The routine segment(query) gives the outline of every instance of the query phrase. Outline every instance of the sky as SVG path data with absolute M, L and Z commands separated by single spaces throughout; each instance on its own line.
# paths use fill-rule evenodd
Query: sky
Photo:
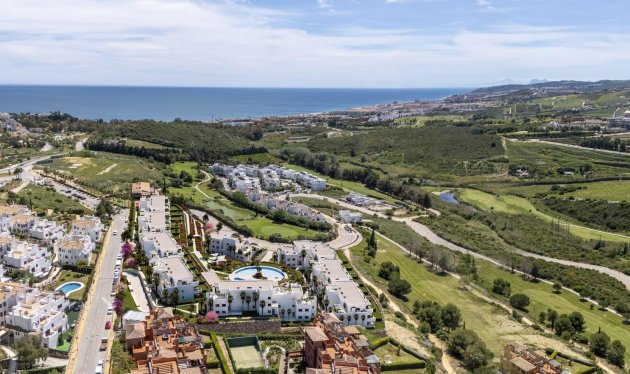
M 0 0 L 0 84 L 113 85 L 233 87 L 342 87 L 375 88 L 474 87 L 511 82 L 527 83 L 530 79 L 573 80 L 630 79 L 630 23 L 627 16 L 630 4 L 625 0 L 238 0 Z

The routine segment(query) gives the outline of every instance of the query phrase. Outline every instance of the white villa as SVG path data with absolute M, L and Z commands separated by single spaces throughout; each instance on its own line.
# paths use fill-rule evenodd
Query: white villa
M 354 281 L 333 249 L 325 243 L 312 241 L 295 241 L 292 249 L 285 246 L 278 249 L 278 258 L 281 263 L 287 266 L 305 268 L 310 267 L 311 271 L 310 285 L 314 294 L 318 295 L 325 307 L 347 325 L 360 325 L 364 327 L 373 327 L 376 320 L 373 314 L 374 312 L 369 301 Z
M 48 256 L 48 251 L 46 247 L 41 247 L 38 245 L 18 240 L 13 237 L 0 237 L 0 261 L 5 265 L 10 267 L 28 272 L 37 278 L 43 277 L 50 272 L 52 264 Z
M 361 221 L 363 217 L 361 212 L 355 212 L 348 210 L 340 210 L 338 213 L 339 217 L 342 222 L 349 223 L 356 223 Z
M 43 336 L 43 347 L 54 348 L 58 346 L 59 335 L 66 332 L 69 327 L 65 310 L 69 304 L 65 296 L 55 293 L 41 291 L 36 288 L 32 288 L 12 283 L 1 283 L 0 288 L 0 319 L 4 328 L 12 333 L 13 339 L 18 340 L 25 335 L 34 333 Z
M 278 285 L 272 280 L 249 280 L 245 281 L 231 280 L 220 280 L 215 271 L 211 270 L 201 274 L 210 286 L 211 290 L 207 292 L 207 309 L 216 311 L 219 316 L 241 315 L 245 312 L 255 312 L 261 316 L 276 316 L 287 321 L 309 321 L 313 319 L 317 310 L 317 302 L 316 297 L 304 292 L 299 284 Z
M 352 192 L 346 197 L 347 201 L 355 205 L 360 206 L 369 206 L 374 204 L 374 199 L 368 197 L 364 195 Z
M 149 259 L 173 256 L 177 255 L 181 253 L 181 247 L 169 232 L 145 232 L 140 235 L 140 241 L 144 252 Z
M 258 247 L 255 243 L 251 243 L 247 240 L 241 241 L 236 237 L 231 236 L 231 235 L 215 233 L 209 239 L 209 249 L 211 253 L 217 253 L 235 259 L 242 261 L 251 261 L 253 256 L 257 252 Z
M 57 254 L 57 260 L 62 264 L 76 265 L 80 261 L 85 261 L 89 264 L 91 256 L 96 246 L 89 236 L 85 235 L 68 235 L 55 244 L 55 250 Z
M 29 233 L 30 238 L 34 240 L 43 245 L 47 245 L 51 246 L 65 235 L 65 228 L 55 222 L 44 219 L 39 219 L 30 230 Z
M 99 217 L 91 216 L 84 216 L 74 221 L 72 225 L 72 232 L 76 235 L 86 235 L 94 242 L 100 241 L 102 232 L 104 230 L 104 226 Z
M 158 275 L 160 279 L 157 289 L 158 293 L 162 298 L 172 294 L 176 288 L 179 293 L 179 298 L 180 302 L 192 301 L 196 294 L 200 293 L 199 283 L 186 265 L 182 257 L 178 256 L 171 256 L 157 259 L 153 262 L 154 266 L 154 274 Z

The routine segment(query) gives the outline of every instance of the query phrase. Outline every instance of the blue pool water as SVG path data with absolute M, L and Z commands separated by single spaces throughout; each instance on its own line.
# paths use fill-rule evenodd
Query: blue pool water
M 56 291 L 60 291 L 64 293 L 67 296 L 71 293 L 75 291 L 84 287 L 83 283 L 77 282 L 69 282 L 59 286 L 56 290 Z
M 446 192 L 444 192 L 439 195 L 441 200 L 445 202 L 453 204 L 457 204 L 459 203 L 455 196 L 454 192 L 448 191 Z
M 248 266 L 236 270 L 231 274 L 230 278 L 234 280 L 250 280 L 257 279 L 253 277 L 257 272 L 257 271 L 255 266 Z M 262 266 L 261 271 L 262 275 L 268 280 L 273 280 L 278 281 L 283 279 L 288 276 L 282 271 L 274 267 Z

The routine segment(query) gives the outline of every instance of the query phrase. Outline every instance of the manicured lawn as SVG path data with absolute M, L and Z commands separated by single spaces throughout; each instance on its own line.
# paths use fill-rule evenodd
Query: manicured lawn
M 127 287 L 123 292 L 123 307 L 125 312 L 130 310 L 137 311 L 138 311 L 137 305 L 136 304 L 131 294 L 128 289 Z
M 458 280 L 450 276 L 440 275 L 430 271 L 425 264 L 420 264 L 406 256 L 400 249 L 382 238 L 378 237 L 378 250 L 376 258 L 367 263 L 363 260 L 363 250 L 366 246 L 365 241 L 352 249 L 352 253 L 357 270 L 367 275 L 385 290 L 387 286 L 387 282 L 378 276 L 378 271 L 381 263 L 388 260 L 400 267 L 401 278 L 410 282 L 412 289 L 407 301 L 399 301 L 409 312 L 415 300 L 430 300 L 437 301 L 443 305 L 450 303 L 454 304 L 460 309 L 467 329 L 475 330 L 495 355 L 495 362 L 501 356 L 504 345 L 513 341 L 535 344 L 544 347 L 550 345 L 558 346 L 557 342 L 538 334 L 536 331 L 521 324 L 510 318 L 503 309 L 489 304 L 467 291 L 460 288 Z
M 83 283 L 85 285 L 82 289 L 74 291 L 67 297 L 74 300 L 81 300 L 84 294 L 89 288 L 88 279 L 88 275 L 80 273 L 67 270 L 62 270 L 59 275 L 53 287 L 55 289 L 65 283 L 74 281 Z
M 569 314 L 578 310 L 585 318 L 588 333 L 594 333 L 600 328 L 610 336 L 612 340 L 620 340 L 626 347 L 630 347 L 630 326 L 622 323 L 623 319 L 607 311 L 601 311 L 596 308 L 592 310 L 590 309 L 591 303 L 587 302 L 580 302 L 578 296 L 566 290 L 562 290 L 560 294 L 553 293 L 552 285 L 542 282 L 536 283 L 524 280 L 519 276 L 500 269 L 487 262 L 479 260 L 475 262 L 478 269 L 479 282 L 487 291 L 491 293 L 492 283 L 496 278 L 501 278 L 510 282 L 512 294 L 519 293 L 524 293 L 530 298 L 531 304 L 527 307 L 528 313 L 534 321 L 538 321 L 538 317 L 541 311 L 546 312 L 548 308 L 554 309 L 560 314 Z M 630 360 L 630 351 L 626 350 L 626 360 Z M 497 294 L 493 297 L 501 298 Z
M 472 189 L 461 189 L 461 196 L 463 200 L 486 211 L 493 211 L 511 214 L 529 214 L 540 219 L 550 222 L 558 219 L 536 209 L 531 202 L 524 198 L 512 195 L 495 195 Z M 625 242 L 630 241 L 630 237 L 618 234 L 610 233 L 571 224 L 571 233 L 580 238 L 587 240 L 601 240 L 617 242 Z
M 622 181 L 608 181 L 588 183 L 570 184 L 557 184 L 564 187 L 582 187 L 579 190 L 562 194 L 552 195 L 562 198 L 567 198 L 572 197 L 584 199 L 591 199 L 611 201 L 630 201 L 630 181 L 626 180 Z M 532 197 L 540 193 L 545 194 L 551 191 L 551 185 L 535 185 L 531 186 L 522 186 L 504 187 L 504 191 L 507 192 Z
M 399 350 L 397 346 L 390 343 L 388 343 L 376 349 L 374 352 L 380 359 L 382 363 L 390 363 L 407 362 L 419 360 L 417 358 L 407 353 L 401 349 Z
M 256 236 L 267 237 L 275 233 L 280 234 L 281 236 L 295 240 L 300 235 L 306 238 L 313 238 L 317 233 L 316 231 L 310 230 L 297 226 L 280 223 L 276 223 L 265 217 L 259 217 L 251 220 L 239 221 L 253 230 Z
M 18 196 L 26 198 L 27 205 L 32 203 L 33 209 L 40 215 L 45 215 L 49 208 L 56 213 L 79 214 L 92 214 L 93 212 L 89 209 L 81 205 L 78 201 L 58 193 L 52 189 L 50 189 L 34 184 L 30 184 L 19 192 Z

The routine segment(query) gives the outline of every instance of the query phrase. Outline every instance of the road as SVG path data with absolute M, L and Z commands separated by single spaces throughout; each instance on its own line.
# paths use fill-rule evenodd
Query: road
M 99 260 L 95 270 L 94 281 L 90 289 L 90 293 L 83 312 L 83 317 L 75 333 L 81 338 L 74 343 L 75 347 L 71 352 L 70 362 L 67 372 L 79 374 L 93 373 L 97 364 L 98 360 L 105 359 L 105 351 L 99 351 L 102 336 L 108 333 L 104 326 L 107 320 L 112 320 L 112 316 L 107 316 L 107 310 L 113 302 L 113 297 L 111 297 L 113 276 L 116 259 L 122 244 L 120 235 L 125 228 L 124 220 L 129 214 L 128 210 L 124 210 L 113 218 L 110 229 L 107 233 Z M 117 230 L 117 235 L 112 233 Z
M 408 217 L 402 218 L 393 216 L 393 220 L 405 223 L 417 233 L 424 237 L 432 243 L 440 245 L 452 250 L 469 254 L 473 256 L 487 261 L 499 266 L 503 267 L 504 265 L 495 259 L 475 252 L 455 244 L 441 237 L 435 233 L 428 227 L 420 223 L 414 221 L 412 217 Z M 524 256 L 534 258 L 541 259 L 546 261 L 579 268 L 595 270 L 608 275 L 622 282 L 629 291 L 630 289 L 630 276 L 618 271 L 602 266 L 554 258 L 525 251 L 519 249 L 517 253 Z M 363 207 L 359 207 L 344 201 L 318 195 L 308 194 L 293 194 L 292 197 L 306 197 L 329 201 L 346 208 L 361 212 L 367 215 L 375 215 L 382 218 L 389 218 L 384 214 L 375 212 Z

